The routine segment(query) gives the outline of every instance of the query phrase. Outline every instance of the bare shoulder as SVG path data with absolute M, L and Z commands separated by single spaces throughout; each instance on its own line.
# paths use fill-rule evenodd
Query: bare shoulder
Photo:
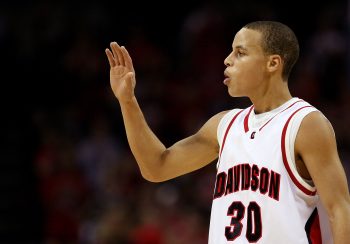
M 225 115 L 231 110 L 227 110 L 218 113 L 212 116 L 200 129 L 196 134 L 197 138 L 200 139 L 204 139 L 209 142 L 215 144 L 217 144 L 217 129 L 220 122 L 224 115 Z
M 319 111 L 315 111 L 307 115 L 303 120 L 301 124 L 297 135 L 295 147 L 298 152 L 304 154 L 308 151 L 318 151 L 319 154 L 330 153 L 328 152 L 336 150 L 336 143 L 335 134 L 332 126 L 329 120 Z
M 230 110 L 227 110 L 220 112 L 216 114 L 209 119 L 209 121 L 213 121 L 213 122 L 218 124 L 220 121 Z
M 334 136 L 334 131 L 332 126 L 330 122 L 322 113 L 318 111 L 314 111 L 307 115 L 303 120 L 300 126 L 299 132 L 300 136 L 304 136 L 307 137 L 311 136 L 311 138 L 322 138 L 329 137 L 333 138 Z
M 215 134 L 216 132 L 216 130 L 221 120 L 230 110 L 226 110 L 221 112 L 220 112 L 211 117 L 204 125 L 202 128 L 202 129 L 209 128 L 215 129 Z

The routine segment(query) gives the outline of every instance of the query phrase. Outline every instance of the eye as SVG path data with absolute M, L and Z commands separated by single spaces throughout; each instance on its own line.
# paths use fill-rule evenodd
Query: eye
M 236 54 L 236 57 L 241 57 L 245 55 L 245 53 L 241 52 L 243 51 L 237 50 L 235 54 Z

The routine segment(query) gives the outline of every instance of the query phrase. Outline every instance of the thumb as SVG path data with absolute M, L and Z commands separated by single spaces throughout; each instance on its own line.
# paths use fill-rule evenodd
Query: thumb
M 132 80 L 134 77 L 134 73 L 133 72 L 129 72 L 124 76 L 126 76 L 126 80 Z
M 126 81 L 128 87 L 129 86 L 130 86 L 134 88 L 136 83 L 135 77 L 135 73 L 133 72 L 129 72 L 125 75 L 125 79 L 127 82 Z

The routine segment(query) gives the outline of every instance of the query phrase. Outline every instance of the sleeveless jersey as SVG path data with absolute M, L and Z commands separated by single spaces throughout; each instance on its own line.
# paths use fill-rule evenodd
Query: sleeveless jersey
M 228 112 L 220 121 L 217 133 L 220 146 L 215 187 L 213 197 L 209 234 L 209 244 L 236 243 L 264 243 L 268 244 L 281 243 L 287 244 L 332 243 L 328 221 L 320 223 L 320 216 L 326 219 L 325 211 L 320 203 L 317 191 L 298 174 L 295 163 L 294 154 L 294 143 L 300 125 L 304 117 L 317 109 L 299 98 L 293 98 L 271 112 L 254 115 L 254 106 L 244 109 L 235 109 Z

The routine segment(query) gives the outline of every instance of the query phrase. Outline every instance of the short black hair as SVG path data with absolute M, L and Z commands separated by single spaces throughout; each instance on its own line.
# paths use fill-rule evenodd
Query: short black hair
M 266 55 L 270 55 L 275 54 L 280 55 L 284 63 L 282 72 L 282 76 L 283 80 L 287 80 L 294 65 L 298 59 L 299 55 L 299 45 L 298 40 L 293 30 L 286 25 L 282 23 L 274 21 L 257 21 L 246 24 L 243 28 L 255 30 L 262 34 L 262 41 L 261 46 Z

